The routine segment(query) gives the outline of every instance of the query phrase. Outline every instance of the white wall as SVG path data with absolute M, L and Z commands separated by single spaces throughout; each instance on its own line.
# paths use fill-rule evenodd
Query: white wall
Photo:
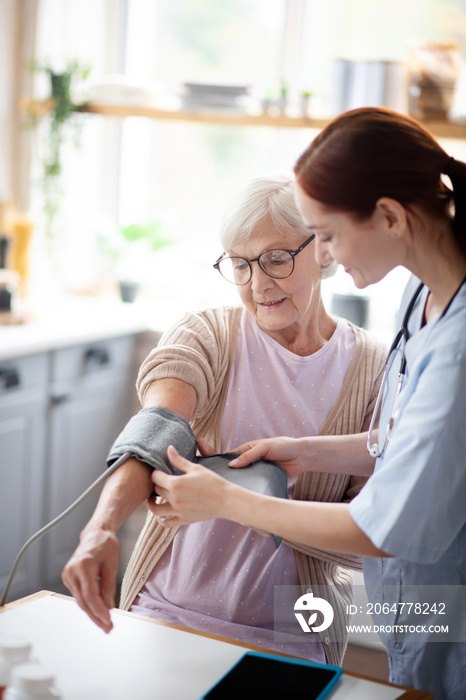
M 12 136 L 11 111 L 13 99 L 13 74 L 14 38 L 15 34 L 12 30 L 15 25 L 14 19 L 15 13 L 15 0 L 0 0 L 0 155 L 0 201 L 12 196 L 11 187 L 12 174 L 11 169 L 11 150 Z

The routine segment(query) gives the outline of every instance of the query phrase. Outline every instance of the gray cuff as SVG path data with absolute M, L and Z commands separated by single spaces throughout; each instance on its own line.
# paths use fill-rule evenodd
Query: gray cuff
M 149 407 L 141 410 L 134 416 L 129 421 L 114 443 L 107 458 L 107 465 L 111 466 L 124 452 L 130 452 L 132 456 L 145 463 L 151 467 L 170 474 L 177 474 L 181 473 L 170 464 L 166 454 L 168 446 L 172 445 L 176 448 L 180 455 L 191 461 L 195 459 L 196 449 L 196 438 L 188 422 L 181 416 L 167 409 L 159 407 Z

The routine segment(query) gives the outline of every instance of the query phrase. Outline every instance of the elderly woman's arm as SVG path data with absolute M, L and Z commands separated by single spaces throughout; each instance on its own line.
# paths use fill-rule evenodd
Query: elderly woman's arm
M 208 310 L 204 313 L 188 314 L 177 324 L 165 333 L 159 343 L 142 364 L 137 381 L 138 394 L 144 408 L 155 406 L 168 409 L 189 421 L 204 415 L 209 407 L 216 404 L 225 382 L 225 375 L 228 371 L 231 352 L 228 331 L 231 322 L 236 328 L 241 311 L 239 307 L 231 311 Z M 107 481 L 93 516 L 81 534 L 79 546 L 63 572 L 63 580 L 80 605 L 97 625 L 107 632 L 112 628 L 109 610 L 114 604 L 115 584 L 119 553 L 119 545 L 116 533 L 128 516 L 154 492 L 150 469 L 141 462 L 131 459 L 118 469 Z
M 115 604 L 116 580 L 120 547 L 117 537 L 118 530 L 125 521 L 153 492 L 153 484 L 151 480 L 151 469 L 136 459 L 129 459 L 108 479 L 103 489 L 94 513 L 80 535 L 80 544 L 65 567 L 62 576 L 63 581 L 77 601 L 79 605 L 100 628 L 107 632 L 111 631 L 112 625 L 109 611 Z M 152 383 L 144 398 L 144 407 L 155 406 L 166 408 L 190 420 L 194 411 L 196 400 L 196 393 L 191 386 L 177 379 L 162 379 Z
M 160 522 L 168 527 L 215 518 L 225 518 L 246 526 L 272 532 L 289 540 L 313 546 L 322 550 L 369 556 L 390 556 L 376 547 L 352 519 L 347 504 L 339 503 L 321 503 L 278 499 L 257 494 L 230 483 L 204 467 L 190 462 L 179 456 L 174 447 L 169 447 L 168 454 L 171 463 L 186 474 L 182 476 L 170 476 L 161 472 L 153 472 L 152 479 L 158 492 L 167 502 L 149 506 L 153 513 L 159 517 Z

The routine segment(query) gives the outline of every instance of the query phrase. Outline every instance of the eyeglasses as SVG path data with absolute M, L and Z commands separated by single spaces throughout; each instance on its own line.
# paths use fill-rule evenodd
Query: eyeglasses
M 294 272 L 295 258 L 315 237 L 313 233 L 302 245 L 295 250 L 277 249 L 269 250 L 262 252 L 256 259 L 246 259 L 241 257 L 233 256 L 220 257 L 213 266 L 229 282 L 238 285 L 244 285 L 248 283 L 252 276 L 252 268 L 251 263 L 257 262 L 262 271 L 270 277 L 276 279 L 281 279 L 289 277 Z

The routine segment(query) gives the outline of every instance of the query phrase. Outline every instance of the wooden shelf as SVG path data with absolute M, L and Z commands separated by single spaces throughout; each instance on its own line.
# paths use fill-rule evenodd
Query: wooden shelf
M 110 105 L 94 103 L 76 107 L 77 112 L 124 118 L 129 117 L 142 117 L 160 120 L 192 122 L 230 126 L 262 126 L 300 128 L 310 128 L 321 129 L 325 127 L 329 120 L 321 119 L 314 119 L 302 116 L 293 117 L 280 113 L 263 113 L 255 115 L 242 112 L 204 111 L 170 110 L 146 106 Z M 36 101 L 29 99 L 24 99 L 21 104 L 22 111 L 37 116 L 43 116 L 51 109 L 51 100 L 41 101 Z
M 145 106 L 108 105 L 93 103 L 76 107 L 77 112 L 122 118 L 131 117 L 141 117 L 160 120 L 189 122 L 230 126 L 260 126 L 294 128 L 322 129 L 329 123 L 330 119 L 315 119 L 303 116 L 292 117 L 281 113 L 263 113 L 255 115 L 241 112 L 171 110 Z M 428 120 L 421 122 L 433 135 L 439 138 L 447 138 L 466 139 L 466 118 L 464 122 L 454 122 L 435 120 Z M 30 99 L 24 99 L 21 104 L 22 111 L 37 116 L 41 116 L 47 113 L 51 107 L 51 100 L 43 101 L 37 101 Z

